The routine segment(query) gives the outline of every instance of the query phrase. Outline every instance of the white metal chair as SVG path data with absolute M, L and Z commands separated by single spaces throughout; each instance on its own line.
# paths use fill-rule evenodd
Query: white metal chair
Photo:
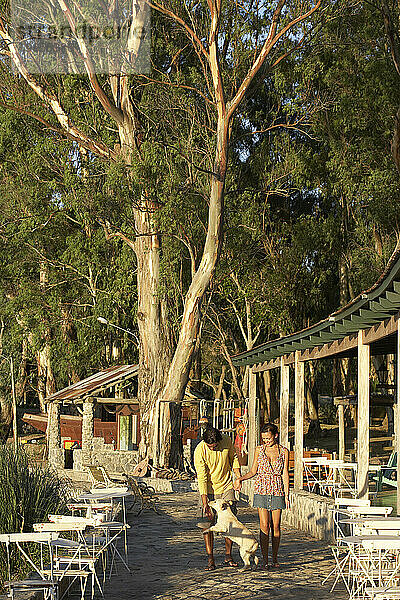
M 54 574 L 53 554 L 51 545 L 59 536 L 58 532 L 24 533 L 16 533 L 0 534 L 0 542 L 6 545 L 8 584 L 10 596 L 14 598 L 15 593 L 19 591 L 43 591 L 44 597 L 52 600 L 56 600 L 58 595 L 58 581 Z M 39 579 L 28 579 L 21 581 L 12 581 L 10 553 L 10 546 L 14 543 L 21 554 L 39 577 Z M 44 563 L 43 552 L 40 553 L 39 563 L 37 557 L 32 557 L 28 547 L 20 544 L 42 544 L 47 545 L 50 562 L 48 576 L 44 572 Z
M 381 586 L 379 587 L 373 587 L 365 589 L 365 593 L 368 598 L 372 598 L 374 600 L 400 600 L 400 587 Z

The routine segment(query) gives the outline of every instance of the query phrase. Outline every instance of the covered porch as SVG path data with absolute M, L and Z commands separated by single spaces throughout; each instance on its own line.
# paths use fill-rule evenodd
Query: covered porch
M 400 452 L 400 412 L 398 408 L 400 373 L 400 255 L 398 251 L 390 260 L 384 273 L 372 287 L 358 295 L 355 299 L 320 322 L 295 333 L 262 344 L 233 358 L 235 366 L 251 366 L 249 382 L 249 458 L 251 463 L 255 447 L 259 441 L 260 418 L 257 377 L 264 371 L 276 369 L 279 373 L 279 392 L 280 412 L 279 423 L 281 444 L 288 447 L 289 437 L 289 396 L 294 391 L 294 479 L 293 494 L 303 498 L 308 493 L 303 490 L 304 478 L 303 458 L 304 444 L 305 366 L 306 361 L 316 361 L 351 358 L 357 361 L 356 393 L 352 401 L 357 407 L 356 455 L 354 459 L 357 463 L 357 497 L 362 498 L 368 497 L 369 492 L 371 395 L 370 374 L 371 357 L 393 355 L 395 364 L 393 389 L 394 403 L 394 452 Z M 345 453 L 345 429 L 344 414 L 346 399 L 336 401 L 338 411 L 339 431 L 337 453 L 343 460 Z M 400 478 L 397 470 L 397 511 L 400 515 Z
M 47 437 L 49 464 L 58 469 L 68 468 L 79 471 L 87 465 L 99 464 L 112 471 L 129 471 L 129 467 L 134 467 L 138 461 L 138 445 L 140 441 L 140 430 L 139 405 L 136 397 L 138 365 L 124 365 L 109 367 L 57 392 L 46 399 L 48 407 L 47 415 L 38 415 L 45 418 L 44 425 Z M 25 415 L 24 420 L 35 426 L 35 415 Z

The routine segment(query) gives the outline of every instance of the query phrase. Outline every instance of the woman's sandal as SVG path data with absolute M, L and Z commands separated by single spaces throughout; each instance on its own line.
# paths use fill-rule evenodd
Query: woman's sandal
M 224 562 L 224 566 L 231 567 L 238 567 L 238 563 L 236 563 L 230 555 L 226 555 L 225 561 Z
M 210 556 L 209 558 L 208 556 L 208 563 L 206 567 L 205 568 L 206 571 L 212 571 L 216 569 L 216 567 L 215 563 L 214 558 Z

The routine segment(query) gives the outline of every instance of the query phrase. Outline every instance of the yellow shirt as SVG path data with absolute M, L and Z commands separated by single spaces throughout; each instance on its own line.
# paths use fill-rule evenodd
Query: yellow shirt
M 232 441 L 228 436 L 223 435 L 221 440 L 215 450 L 211 450 L 204 441 L 201 441 L 196 448 L 194 454 L 194 463 L 197 474 L 200 495 L 207 494 L 222 494 L 227 490 L 233 488 L 232 473 L 232 469 L 240 469 L 240 467 Z

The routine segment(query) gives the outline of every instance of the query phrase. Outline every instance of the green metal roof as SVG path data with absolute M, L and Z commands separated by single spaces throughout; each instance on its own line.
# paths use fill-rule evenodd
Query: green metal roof
M 400 309 L 400 251 L 396 251 L 392 256 L 384 272 L 379 279 L 370 289 L 363 292 L 348 304 L 316 324 L 295 333 L 268 342 L 233 357 L 233 365 L 238 366 L 253 365 L 275 359 L 298 350 L 302 351 L 320 346 L 343 338 L 362 329 L 369 328 L 397 314 Z

